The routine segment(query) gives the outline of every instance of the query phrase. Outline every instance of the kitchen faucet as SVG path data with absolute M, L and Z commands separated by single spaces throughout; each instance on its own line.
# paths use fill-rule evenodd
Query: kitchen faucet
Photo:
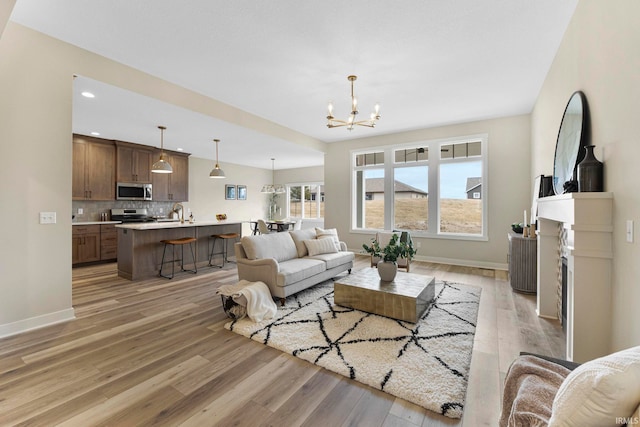
M 178 202 L 176 202 L 172 207 L 172 212 L 178 213 L 178 208 L 180 212 L 180 222 L 183 223 L 184 223 L 184 209 L 182 204 Z

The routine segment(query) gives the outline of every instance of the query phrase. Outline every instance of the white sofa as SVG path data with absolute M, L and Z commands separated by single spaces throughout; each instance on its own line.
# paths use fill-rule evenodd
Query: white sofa
M 279 298 L 283 306 L 286 297 L 331 278 L 345 271 L 352 272 L 354 253 L 347 250 L 346 244 L 339 241 L 336 230 L 305 229 L 284 232 L 242 237 L 241 241 L 234 245 L 239 279 L 251 281 L 261 281 L 267 284 L 273 296 Z

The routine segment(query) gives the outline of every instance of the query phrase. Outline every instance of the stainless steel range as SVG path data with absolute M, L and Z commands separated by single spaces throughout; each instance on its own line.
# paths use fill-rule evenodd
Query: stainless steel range
M 156 220 L 153 217 L 149 216 L 146 208 L 127 208 L 123 209 L 111 209 L 111 220 L 116 221 L 121 221 L 124 223 L 134 223 L 151 222 Z

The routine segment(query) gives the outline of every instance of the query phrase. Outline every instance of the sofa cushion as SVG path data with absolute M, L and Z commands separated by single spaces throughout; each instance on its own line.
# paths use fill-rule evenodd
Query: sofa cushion
M 322 229 L 316 227 L 315 230 L 317 239 L 329 239 L 333 242 L 336 247 L 339 252 L 340 250 L 340 243 L 337 231 L 335 228 L 331 229 Z
M 316 238 L 316 233 L 314 229 L 306 229 L 302 230 L 294 230 L 289 232 L 295 244 L 298 253 L 298 257 L 302 258 L 303 257 L 308 255 L 308 251 L 304 241 Z
M 260 235 L 243 236 L 241 242 L 248 259 L 252 260 L 257 259 L 271 258 L 275 259 L 279 262 L 297 258 L 297 252 L 295 244 L 289 233 L 283 232 Z
M 616 425 L 616 417 L 629 417 L 640 402 L 640 346 L 638 346 L 603 357 L 582 364 L 569 374 L 560 386 L 554 400 L 552 413 L 549 426 L 611 426 Z
M 341 251 L 336 253 L 331 253 L 319 254 L 314 256 L 306 257 L 314 259 L 321 260 L 326 263 L 326 268 L 329 269 L 345 264 L 354 260 L 355 256 L 353 252 L 347 251 Z
M 326 270 L 326 263 L 320 260 L 307 258 L 296 258 L 279 263 L 279 271 L 277 277 L 277 285 L 283 287 L 292 284 L 321 273 Z
M 322 254 L 337 253 L 338 251 L 333 241 L 329 239 L 314 239 L 312 240 L 305 240 L 304 243 L 308 250 L 308 255 L 311 256 Z

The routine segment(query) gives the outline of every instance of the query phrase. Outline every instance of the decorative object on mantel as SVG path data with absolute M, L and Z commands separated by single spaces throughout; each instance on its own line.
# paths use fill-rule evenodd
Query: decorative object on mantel
M 161 173 L 165 174 L 174 172 L 171 166 L 166 160 L 166 155 L 163 149 L 163 134 L 165 129 L 166 131 L 166 126 L 158 126 L 161 132 L 161 151 L 159 160 L 152 165 L 151 173 Z
M 589 145 L 585 147 L 585 158 L 578 164 L 577 171 L 579 191 L 582 192 L 603 192 L 603 163 L 597 160 L 594 154 L 594 145 Z
M 390 282 L 394 280 L 397 272 L 397 258 L 404 258 L 411 260 L 416 253 L 412 245 L 411 238 L 406 241 L 399 240 L 398 234 L 393 234 L 387 246 L 381 247 L 375 238 L 371 240 L 371 246 L 362 245 L 364 250 L 375 257 L 381 258 L 377 265 L 378 272 L 382 281 Z
M 584 158 L 584 153 L 581 148 L 586 145 L 589 137 L 588 108 L 585 95 L 580 91 L 576 91 L 572 95 L 565 109 L 558 134 L 554 159 L 553 184 L 555 194 L 561 194 L 574 192 L 578 191 L 578 185 L 576 172 L 577 164 Z
M 225 175 L 223 170 L 219 167 L 218 158 L 218 143 L 221 141 L 217 139 L 212 140 L 215 142 L 216 146 L 216 162 L 214 168 L 210 173 L 209 177 L 212 178 L 225 178 Z
M 379 104 L 375 105 L 374 110 L 371 114 L 369 119 L 365 120 L 355 120 L 358 113 L 357 104 L 357 99 L 354 94 L 354 83 L 357 78 L 354 74 L 347 77 L 351 84 L 351 111 L 347 120 L 336 119 L 333 115 L 333 103 L 328 103 L 327 128 L 344 127 L 346 126 L 349 131 L 353 130 L 354 126 L 364 126 L 373 128 L 380 118 L 379 111 Z
M 272 193 L 270 194 L 277 193 L 285 193 L 286 191 L 285 187 L 281 184 L 275 185 L 274 180 L 274 166 L 275 158 L 271 158 L 272 164 L 272 184 L 268 184 L 263 186 L 261 190 L 261 193 Z
M 256 323 L 247 318 L 224 324 L 226 329 L 384 392 L 451 418 L 460 418 L 463 412 L 481 292 L 480 288 L 452 282 L 435 281 L 435 299 L 418 323 L 400 321 L 334 304 L 333 283 L 329 280 L 287 298 L 286 305 L 278 307 L 275 318 Z
M 216 219 L 219 221 L 225 221 L 227 219 L 227 215 L 225 214 L 216 214 Z

